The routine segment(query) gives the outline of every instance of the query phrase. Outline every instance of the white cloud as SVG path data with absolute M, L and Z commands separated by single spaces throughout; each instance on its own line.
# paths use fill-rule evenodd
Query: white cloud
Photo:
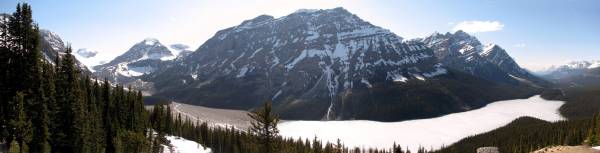
M 515 44 L 514 47 L 521 48 L 523 48 L 527 46 L 526 44 L 522 43 L 517 43 L 519 44 Z
M 464 21 L 455 25 L 453 29 L 455 31 L 462 30 L 468 33 L 491 32 L 494 31 L 498 31 L 503 29 L 504 25 L 498 21 Z

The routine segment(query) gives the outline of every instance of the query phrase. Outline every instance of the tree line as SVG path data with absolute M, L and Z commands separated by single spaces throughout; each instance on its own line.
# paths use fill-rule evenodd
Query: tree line
M 120 86 L 113 87 L 108 81 L 91 80 L 88 75 L 82 75 L 75 62 L 75 58 L 71 55 L 72 47 L 67 47 L 63 55 L 59 55 L 53 62 L 43 59 L 40 47 L 40 41 L 39 28 L 32 18 L 31 6 L 27 4 L 20 4 L 16 6 L 16 11 L 9 16 L 8 22 L 0 27 L 0 62 L 0 73 L 1 77 L 0 82 L 0 143 L 8 144 L 9 152 L 34 152 L 39 153 L 62 152 L 143 152 L 150 144 L 146 137 L 148 112 L 143 108 L 142 95 L 139 91 L 128 90 Z
M 278 134 L 277 125 L 279 121 L 277 115 L 272 112 L 271 104 L 267 101 L 264 106 L 248 114 L 253 120 L 249 129 L 244 131 L 236 129 L 232 127 L 210 126 L 205 122 L 189 119 L 187 116 L 183 117 L 178 113 L 173 114 L 169 103 L 161 103 L 155 104 L 150 114 L 150 122 L 152 127 L 157 133 L 153 143 L 158 144 L 169 144 L 164 137 L 166 135 L 172 135 L 195 141 L 204 146 L 210 148 L 212 152 L 217 153 L 411 153 L 409 149 L 404 149 L 399 145 L 394 145 L 388 149 L 366 148 L 354 148 L 346 146 L 339 140 L 336 142 L 323 142 L 318 140 L 318 138 L 286 138 Z M 424 153 L 428 152 L 425 148 L 420 148 L 414 153 Z M 162 148 L 153 148 L 157 151 Z

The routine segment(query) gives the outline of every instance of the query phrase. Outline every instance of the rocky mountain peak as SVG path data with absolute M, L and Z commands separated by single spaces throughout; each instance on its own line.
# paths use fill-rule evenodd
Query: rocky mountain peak
M 103 65 L 107 65 L 105 66 L 115 65 L 119 63 L 127 62 L 129 63 L 147 59 L 154 60 L 166 60 L 169 58 L 174 56 L 172 52 L 168 48 L 162 44 L 155 38 L 147 38 L 142 41 L 137 43 L 133 46 L 127 51 L 123 54 L 117 57 L 113 60 Z M 102 65 L 99 67 L 103 67 Z
M 207 95 L 203 97 L 199 95 L 178 94 L 172 97 L 183 101 L 200 98 L 208 106 L 242 109 L 248 109 L 256 106 L 266 98 L 282 106 L 293 103 L 298 103 L 297 107 L 307 108 L 311 105 L 318 105 L 318 114 L 313 114 L 310 118 L 334 119 L 343 116 L 341 102 L 343 94 L 365 90 L 380 84 L 403 84 L 411 82 L 426 82 L 448 73 L 444 66 L 435 61 L 432 50 L 419 41 L 407 41 L 388 30 L 371 24 L 342 8 L 318 10 L 300 10 L 283 17 L 275 18 L 261 16 L 243 22 L 239 25 L 219 31 L 216 35 L 208 40 L 195 51 L 181 60 L 175 60 L 171 67 L 158 73 L 152 73 L 150 81 L 154 82 L 159 95 L 172 95 L 173 89 L 188 90 L 212 90 L 226 96 Z M 217 103 L 221 101 L 230 101 L 236 105 Z M 236 97 L 246 97 L 246 100 L 231 100 Z M 236 94 L 248 93 L 244 96 Z M 230 89 L 220 91 L 226 87 Z
M 157 40 L 159 39 L 153 38 L 148 37 L 150 38 L 146 38 L 141 42 L 140 43 L 140 44 L 151 45 L 163 45 Z

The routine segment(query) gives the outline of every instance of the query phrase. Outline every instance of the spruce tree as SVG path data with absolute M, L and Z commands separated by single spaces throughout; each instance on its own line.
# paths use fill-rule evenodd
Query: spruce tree
M 8 129 L 10 129 L 12 140 L 8 141 L 10 143 L 14 142 L 18 143 L 20 152 L 29 152 L 29 148 L 28 145 L 31 141 L 32 137 L 31 125 L 31 121 L 26 117 L 24 98 L 24 94 L 18 92 L 13 99 L 10 104 L 10 110 L 8 118 Z
M 86 150 L 87 147 L 89 147 L 85 142 L 86 138 L 85 131 L 86 133 L 85 109 L 85 105 L 82 93 L 79 82 L 80 78 L 78 70 L 75 65 L 74 57 L 71 54 L 72 50 L 70 46 L 67 46 L 65 53 L 67 53 L 63 57 L 60 70 L 58 73 L 60 77 L 60 87 L 62 91 L 59 101 L 63 103 L 61 110 L 65 112 L 65 128 L 67 136 L 66 143 L 66 152 L 80 152 Z
M 271 104 L 270 102 L 265 102 L 262 108 L 260 108 L 248 114 L 249 117 L 253 119 L 251 123 L 250 131 L 258 136 L 260 144 L 261 144 L 262 152 L 267 153 L 273 153 L 274 149 L 273 141 L 277 136 L 279 132 L 277 128 L 277 125 L 279 122 L 277 115 L 273 114 Z
M 0 61 L 3 61 L 4 63 L 0 65 L 0 78 L 5 78 L 0 80 L 0 141 L 5 142 L 9 134 L 6 128 L 7 122 L 6 118 L 8 106 L 8 101 L 13 97 L 9 97 L 11 90 L 10 82 L 12 79 L 10 74 L 11 66 L 12 65 L 11 60 L 14 55 L 10 49 L 8 45 L 9 45 L 9 29 L 7 24 L 0 24 Z
M 8 82 L 3 83 L 3 86 L 11 86 L 5 89 L 9 92 L 2 93 L 3 100 L 17 92 L 23 93 L 25 103 L 25 107 L 29 122 L 32 122 L 33 132 L 33 141 L 28 144 L 31 148 L 31 152 L 50 152 L 50 146 L 48 142 L 50 136 L 48 128 L 49 120 L 48 112 L 45 100 L 45 96 L 42 84 L 42 71 L 41 52 L 39 46 L 39 29 L 33 21 L 31 7 L 27 4 L 18 4 L 16 10 L 9 19 L 7 31 L 9 37 L 6 43 L 11 45 L 3 47 L 9 57 L 7 65 L 7 69 L 10 73 L 5 75 Z
M 109 79 L 105 79 L 102 86 L 102 101 L 104 102 L 103 111 L 103 117 L 105 141 L 106 148 L 106 152 L 115 152 L 115 148 L 112 139 L 115 135 L 116 131 L 115 130 L 114 131 L 115 127 L 113 124 L 113 108 L 114 110 L 113 101 L 114 101 L 113 94 L 110 89 L 111 89 L 111 86 L 108 80 Z

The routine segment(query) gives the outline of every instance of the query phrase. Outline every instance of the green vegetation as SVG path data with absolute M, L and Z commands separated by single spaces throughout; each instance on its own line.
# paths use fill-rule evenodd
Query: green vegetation
M 0 80 L 0 143 L 9 144 L 9 151 L 22 153 L 31 152 L 39 153 L 62 152 L 145 152 L 145 148 L 150 148 L 146 134 L 148 125 L 147 118 L 148 112 L 144 109 L 140 91 L 126 90 L 121 86 L 112 87 L 107 81 L 100 83 L 80 74 L 79 70 L 71 53 L 71 48 L 67 47 L 63 56 L 59 56 L 54 62 L 43 60 L 41 55 L 39 29 L 32 19 L 31 7 L 26 4 L 19 4 L 7 23 L 0 28 L 0 61 L 6 62 L 1 64 L 0 75 L 4 78 Z

